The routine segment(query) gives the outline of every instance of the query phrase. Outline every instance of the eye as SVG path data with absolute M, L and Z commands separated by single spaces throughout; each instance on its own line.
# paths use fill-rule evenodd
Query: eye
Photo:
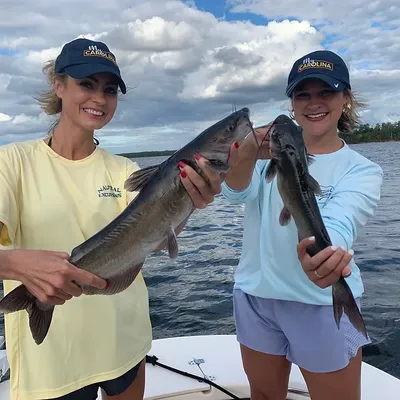
M 90 81 L 83 81 L 79 83 L 79 85 L 87 88 L 92 88 L 92 85 Z
M 304 99 L 309 97 L 309 94 L 306 92 L 299 92 L 295 94 L 295 97 L 299 99 Z
M 330 89 L 325 89 L 327 90 L 323 90 L 321 93 L 322 96 L 329 96 L 335 93 L 334 92 L 334 91 Z
M 232 125 L 229 125 L 226 130 L 229 132 L 231 132 L 236 128 Z
M 118 88 L 116 87 L 108 87 L 107 89 L 106 87 L 106 92 L 112 95 L 116 95 L 118 92 Z

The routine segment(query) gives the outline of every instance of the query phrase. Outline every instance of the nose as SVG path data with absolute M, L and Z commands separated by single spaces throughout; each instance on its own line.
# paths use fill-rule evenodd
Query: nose
M 106 98 L 104 94 L 103 90 L 99 89 L 100 90 L 96 90 L 95 94 L 93 96 L 93 101 L 97 104 L 102 105 L 106 104 Z
M 317 97 L 319 96 L 312 95 L 309 100 L 307 104 L 307 108 L 311 109 L 312 110 L 317 110 L 322 105 L 320 99 Z

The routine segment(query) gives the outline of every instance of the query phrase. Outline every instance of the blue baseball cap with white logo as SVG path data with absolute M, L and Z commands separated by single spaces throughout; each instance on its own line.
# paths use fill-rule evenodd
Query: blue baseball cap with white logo
M 97 73 L 109 72 L 117 77 L 122 93 L 126 94 L 126 86 L 121 76 L 120 70 L 117 64 L 115 56 L 103 42 L 80 38 L 72 41 L 64 45 L 60 53 L 55 62 L 55 73 L 65 73 L 75 79 L 81 79 Z
M 318 50 L 310 53 L 302 57 L 295 62 L 289 74 L 286 92 L 287 96 L 291 97 L 294 89 L 302 82 L 306 79 L 314 78 L 322 80 L 335 90 L 335 91 L 340 92 L 346 88 L 351 89 L 349 74 L 348 68 L 342 58 L 333 52 L 325 50 Z

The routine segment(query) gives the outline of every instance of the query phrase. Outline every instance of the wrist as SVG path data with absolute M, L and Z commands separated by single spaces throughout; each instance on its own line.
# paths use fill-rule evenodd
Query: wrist
M 19 280 L 19 275 L 20 275 L 16 269 L 13 262 L 13 258 L 14 250 L 0 250 L 0 279 L 9 280 Z

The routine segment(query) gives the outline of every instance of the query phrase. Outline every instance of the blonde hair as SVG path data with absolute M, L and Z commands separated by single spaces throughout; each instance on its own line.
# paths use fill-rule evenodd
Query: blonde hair
M 340 118 L 338 122 L 338 128 L 339 132 L 344 133 L 350 133 L 359 123 L 360 125 L 361 117 L 358 111 L 365 106 L 366 104 L 356 97 L 354 93 L 346 88 L 343 93 L 348 97 L 349 101 L 344 107 Z
M 46 75 L 49 86 L 50 86 L 48 90 L 41 93 L 37 99 L 42 109 L 46 114 L 51 115 L 56 115 L 60 113 L 62 109 L 62 104 L 61 100 L 57 95 L 54 90 L 53 85 L 55 80 L 57 79 L 64 83 L 65 83 L 67 78 L 67 74 L 57 74 L 54 72 L 55 60 L 51 60 L 46 62 L 41 71 Z

